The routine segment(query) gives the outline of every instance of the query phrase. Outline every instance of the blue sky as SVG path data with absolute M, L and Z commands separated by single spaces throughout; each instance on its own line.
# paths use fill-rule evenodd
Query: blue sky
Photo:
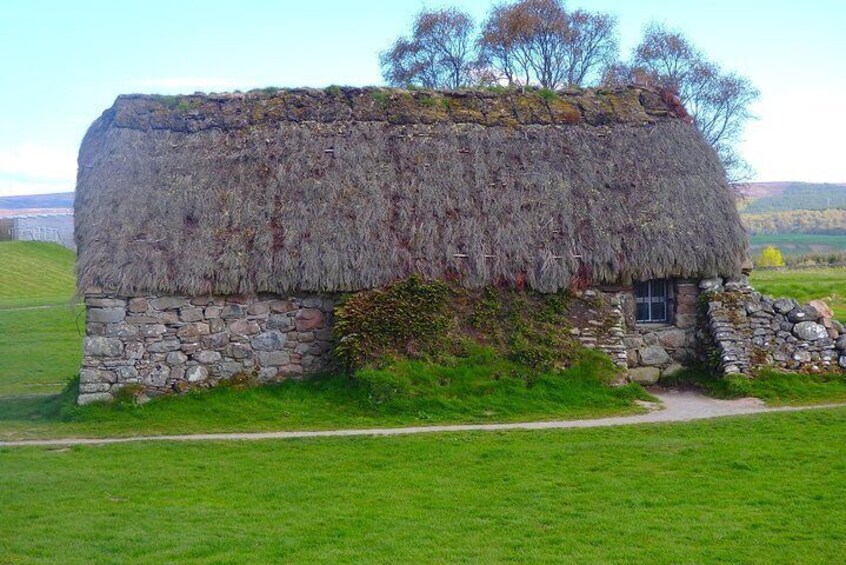
M 55 192 L 73 189 L 77 148 L 88 125 L 122 93 L 139 92 L 178 93 L 231 90 L 267 86 L 380 85 L 377 53 L 407 29 L 414 13 L 424 6 L 458 5 L 481 19 L 492 3 L 487 0 L 422 1 L 418 0 L 363 0 L 192 2 L 175 0 L 134 2 L 0 0 L 0 195 Z M 791 180 L 846 183 L 846 0 L 709 0 L 571 0 L 570 6 L 615 13 L 619 20 L 623 51 L 628 53 L 649 21 L 660 21 L 685 32 L 701 49 L 724 66 L 749 76 L 763 93 L 754 110 L 759 118 L 748 127 L 742 152 L 756 170 L 758 181 Z

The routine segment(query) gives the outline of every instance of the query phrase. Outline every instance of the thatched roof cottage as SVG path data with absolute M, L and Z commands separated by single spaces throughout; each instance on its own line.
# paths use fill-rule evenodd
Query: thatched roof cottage
M 178 96 L 122 96 L 92 125 L 81 146 L 75 211 L 79 285 L 86 296 L 88 319 L 80 402 L 108 398 L 118 387 L 134 383 L 154 392 L 208 383 L 250 367 L 268 380 L 311 372 L 325 365 L 330 344 L 334 293 L 373 288 L 413 275 L 448 279 L 464 286 L 517 285 L 546 293 L 578 284 L 616 295 L 621 325 L 600 343 L 621 365 L 665 367 L 691 354 L 696 297 L 701 279 L 739 276 L 747 242 L 718 159 L 674 99 L 648 89 L 507 92 L 479 91 L 444 92 L 333 88 L 258 91 L 244 94 Z

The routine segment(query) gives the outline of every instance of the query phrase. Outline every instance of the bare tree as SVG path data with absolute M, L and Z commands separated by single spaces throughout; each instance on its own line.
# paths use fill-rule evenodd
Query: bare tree
M 681 33 L 653 23 L 647 29 L 641 42 L 634 50 L 631 63 L 614 65 L 606 71 L 604 82 L 611 84 L 646 84 L 667 88 L 676 93 L 685 109 L 690 113 L 706 140 L 714 147 L 721 159 L 730 180 L 735 183 L 749 178 L 750 168 L 736 151 L 736 145 L 741 139 L 745 125 L 752 116 L 750 106 L 760 95 L 749 79 L 736 73 L 722 71 L 720 66 L 709 60 Z
M 594 13 L 578 10 L 570 15 L 568 33 L 568 48 L 566 52 L 567 69 L 566 78 L 567 85 L 576 86 L 583 86 L 590 81 L 599 80 L 605 68 L 615 63 L 618 59 L 617 22 L 613 16 L 603 13 Z
M 401 37 L 387 50 L 380 54 L 380 63 L 384 79 L 390 84 L 399 86 L 418 85 L 430 88 L 460 88 L 471 83 L 475 63 L 477 58 L 474 38 L 475 24 L 469 15 L 455 8 L 448 8 L 440 10 L 422 11 L 416 16 L 410 37 Z
M 609 15 L 582 11 L 568 12 L 562 0 L 518 0 L 493 7 L 484 24 L 479 42 L 482 62 L 498 71 L 507 83 L 527 85 L 536 82 L 542 87 L 554 89 L 563 86 L 581 86 L 601 76 L 603 69 L 617 59 L 616 19 Z
M 531 67 L 529 63 L 531 56 L 531 46 L 522 30 L 525 28 L 514 5 L 503 5 L 494 6 L 483 25 L 479 40 L 480 57 L 481 65 L 491 69 L 510 85 L 528 85 L 531 79 Z

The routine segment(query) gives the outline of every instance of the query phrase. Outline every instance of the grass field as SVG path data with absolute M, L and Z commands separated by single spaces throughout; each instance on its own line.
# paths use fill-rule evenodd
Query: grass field
M 750 245 L 753 255 L 758 255 L 764 246 L 774 246 L 779 248 L 783 255 L 790 256 L 815 254 L 838 253 L 846 252 L 846 235 L 801 234 L 784 233 L 780 234 L 750 235 Z
M 77 373 L 81 357 L 81 346 L 84 323 L 83 309 L 71 303 L 75 288 L 73 266 L 75 259 L 73 252 L 54 244 L 30 242 L 0 242 L 0 361 L 0 397 L 23 393 L 60 392 Z
M 543 432 L 437 434 L 428 436 L 216 443 L 156 443 L 61 449 L 26 448 L 0 449 L 0 541 L 4 563 L 79 563 L 126 562 L 232 563 L 236 562 L 369 563 L 842 563 L 846 541 L 846 460 L 840 447 L 846 442 L 846 408 L 805 413 L 763 415 L 700 423 Z
M 75 291 L 75 282 L 73 272 L 75 257 L 73 252 L 58 245 L 34 242 L 0 242 L 0 310 L 24 306 L 53 305 L 67 305 Z
M 756 270 L 752 272 L 751 283 L 756 289 L 763 293 L 777 297 L 792 297 L 803 303 L 813 299 L 823 299 L 831 305 L 837 319 L 846 322 L 846 267 L 827 268 L 764 270 Z

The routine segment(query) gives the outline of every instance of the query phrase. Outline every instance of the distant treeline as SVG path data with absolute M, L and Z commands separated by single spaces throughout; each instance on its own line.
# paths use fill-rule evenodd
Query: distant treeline
M 741 210 L 747 214 L 761 214 L 797 210 L 823 210 L 835 208 L 846 208 L 846 185 L 840 184 L 813 184 L 796 183 L 787 186 L 782 194 L 762 197 L 752 201 Z
M 750 214 L 745 211 L 742 215 L 742 220 L 749 233 L 753 235 L 785 233 L 841 235 L 846 234 L 846 209 L 828 209 L 826 210 L 797 210 L 760 214 Z
M 821 254 L 812 254 L 793 256 L 784 256 L 784 262 L 785 266 L 790 267 L 825 267 L 846 266 L 846 253 L 825 253 Z

